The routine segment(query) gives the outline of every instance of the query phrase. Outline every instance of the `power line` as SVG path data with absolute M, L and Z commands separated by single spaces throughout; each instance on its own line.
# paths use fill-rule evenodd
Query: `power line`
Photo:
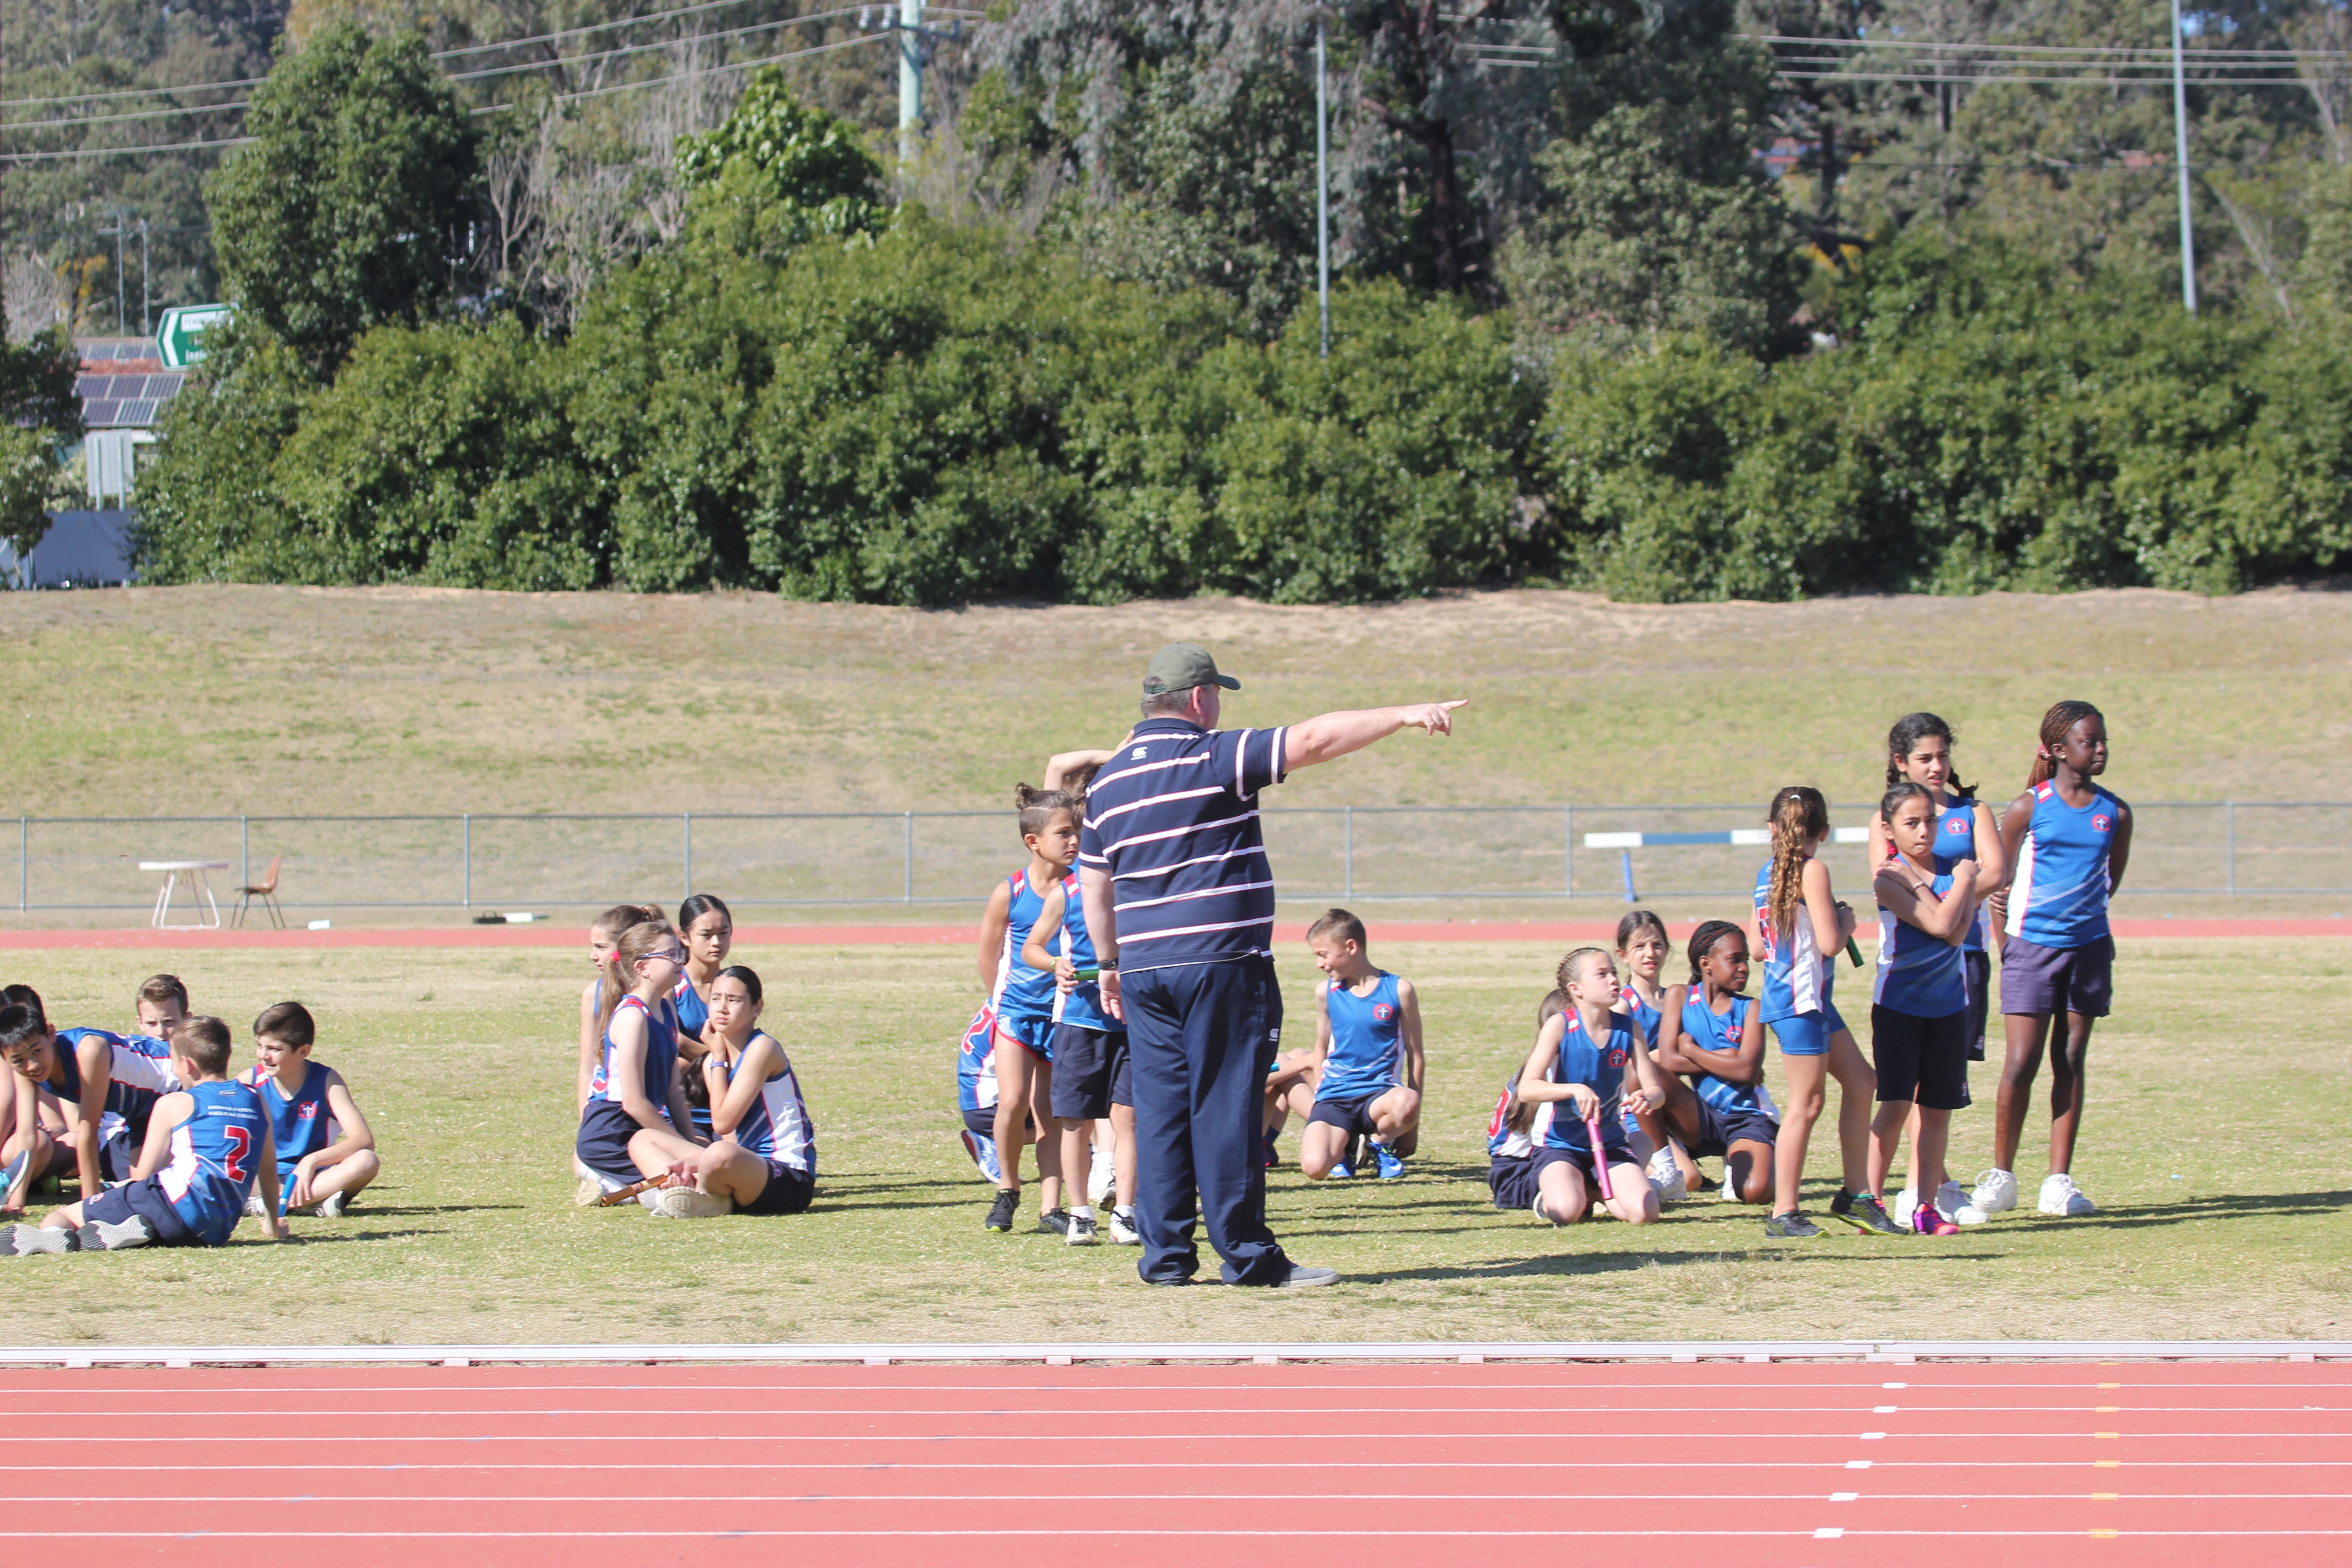
M 12 153 L 0 154 L 0 163 L 19 163 L 90 157 L 99 157 L 225 148 L 246 144 L 256 139 L 243 136 L 227 139 L 127 147 L 91 148 L 40 153 Z
M 782 60 L 830 52 L 883 39 L 892 35 L 877 32 L 835 42 L 794 50 L 751 60 L 726 63 L 708 68 L 712 72 L 740 69 Z M 567 94 L 557 95 L 560 101 L 572 101 L 687 79 L 698 73 L 683 72 L 668 77 L 624 83 Z

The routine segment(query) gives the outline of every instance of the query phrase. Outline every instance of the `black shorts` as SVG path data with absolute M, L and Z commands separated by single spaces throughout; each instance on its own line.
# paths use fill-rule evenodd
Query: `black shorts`
M 1115 1054 L 1108 1095 L 1112 1106 L 1124 1106 L 1132 1110 L 1134 1107 L 1131 1071 L 1131 1054 L 1125 1045 L 1126 1036 L 1122 1031 L 1120 1047 Z
M 995 1108 L 961 1111 L 964 1126 L 977 1136 L 992 1140 L 995 1134 Z M 1034 1137 L 1035 1131 L 1034 1117 L 1024 1111 L 1024 1131 Z
M 769 1158 L 766 1163 L 768 1180 L 758 1195 L 750 1205 L 738 1205 L 738 1213 L 750 1215 L 798 1214 L 808 1208 L 814 1197 L 814 1176 Z
M 620 1103 L 600 1100 L 592 1101 L 584 1110 L 575 1142 L 575 1155 L 585 1167 L 602 1177 L 629 1184 L 644 1177 L 628 1153 L 628 1145 L 640 1126 Z
M 1954 1110 L 1969 1104 L 1966 1079 L 1965 1010 L 1938 1017 L 1920 1017 L 1874 1004 L 1872 1009 L 1873 1055 L 1877 1075 L 1877 1099 L 1881 1101 L 1915 1101 L 1924 1108 Z
M 1725 1155 L 1733 1142 L 1750 1142 L 1770 1146 L 1776 1143 L 1777 1126 L 1760 1111 L 1746 1110 L 1724 1114 L 1701 1099 L 1695 1098 L 1701 1136 L 1687 1151 L 1695 1157 Z
M 83 1201 L 81 1207 L 84 1223 L 121 1224 L 135 1217 L 146 1221 L 154 1233 L 153 1245 L 171 1247 L 205 1246 L 201 1237 L 189 1229 L 172 1206 L 156 1178 L 152 1176 L 105 1190 Z
M 2074 948 L 2048 948 L 2011 934 L 2004 940 L 2001 956 L 2001 1005 L 2004 1015 L 2048 1016 L 2065 1011 L 2095 1018 L 2107 1016 L 2111 1007 L 2115 948 L 2111 934 Z
M 1528 1209 L 1538 1191 L 1535 1162 L 1532 1155 L 1496 1156 L 1491 1158 L 1488 1179 L 1494 1205 L 1496 1208 L 1508 1211 Z
M 1336 1127 L 1350 1137 L 1373 1135 L 1376 1130 L 1368 1109 L 1380 1096 L 1376 1094 L 1355 1099 L 1339 1100 L 1317 1100 L 1308 1119 L 1309 1124 L 1320 1123 Z
M 1985 1060 L 1985 1044 L 1990 1005 L 1990 954 L 1983 949 L 1973 949 L 1964 952 L 1968 1000 L 1966 1034 L 1969 1061 Z
M 1568 1163 L 1580 1173 L 1596 1201 L 1599 1195 L 1596 1175 L 1590 1152 L 1559 1148 L 1546 1145 L 1538 1147 L 1532 1158 L 1533 1172 L 1538 1178 L 1543 1170 L 1554 1163 Z M 1611 1166 L 1641 1163 L 1633 1160 L 1625 1143 L 1608 1140 L 1605 1135 L 1608 1129 L 1604 1126 L 1603 1153 Z
M 1126 1031 L 1107 1031 L 1065 1023 L 1055 1024 L 1052 1040 L 1054 1075 L 1051 1089 L 1051 1112 L 1057 1119 L 1079 1121 L 1108 1117 L 1113 1100 L 1114 1082 L 1118 1079 L 1128 1047 Z

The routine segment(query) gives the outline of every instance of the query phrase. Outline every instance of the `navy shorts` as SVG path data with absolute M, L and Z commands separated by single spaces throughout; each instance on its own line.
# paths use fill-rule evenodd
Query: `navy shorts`
M 1832 1004 L 1818 1011 L 1767 1021 L 1784 1056 L 1820 1056 L 1828 1054 L 1832 1036 L 1848 1027 Z
M 1380 1096 L 1376 1094 L 1355 1099 L 1333 1100 L 1317 1100 L 1308 1119 L 1309 1124 L 1321 1123 L 1338 1128 L 1349 1137 L 1373 1135 L 1377 1131 L 1368 1109 Z
M 1543 1170 L 1554 1163 L 1568 1163 L 1580 1172 L 1594 1196 L 1598 1196 L 1597 1180 L 1590 1151 L 1566 1149 L 1546 1145 L 1537 1148 L 1532 1159 L 1533 1172 L 1538 1178 Z M 1607 1140 L 1604 1125 L 1603 1152 L 1612 1167 L 1622 1164 L 1637 1164 L 1624 1143 Z
M 585 1110 L 575 1142 L 575 1154 L 582 1163 L 597 1175 L 629 1184 L 644 1178 L 628 1152 L 628 1142 L 640 1129 L 635 1120 L 616 1101 L 593 1100 Z
M 768 1180 L 756 1198 L 750 1205 L 739 1205 L 738 1213 L 749 1215 L 786 1215 L 801 1213 L 809 1207 L 814 1196 L 814 1175 L 798 1171 L 778 1161 L 769 1158 L 766 1162 Z
M 1965 951 L 1966 981 L 1968 999 L 1966 1033 L 1968 1059 L 1972 1061 L 1985 1060 L 1985 1039 L 1989 1019 L 1990 954 L 1981 948 Z
M 2115 949 L 2112 934 L 2074 948 L 2049 948 L 2012 934 L 2004 939 L 2001 956 L 2001 1005 L 2004 1015 L 2048 1016 L 2065 1011 L 2095 1018 L 2107 1016 L 2111 1007 Z
M 1000 1015 L 995 1025 L 999 1034 L 1016 1042 L 1039 1059 L 1050 1062 L 1054 1060 L 1053 1039 L 1055 1024 L 1049 1014 L 1013 1016 Z
M 1915 1101 L 1923 1108 L 1955 1111 L 1969 1103 L 1966 1077 L 1965 1010 L 1937 1017 L 1920 1017 L 1874 1004 L 1872 1010 L 1873 1055 L 1877 1079 L 1878 1101 Z
M 81 1203 L 83 1223 L 121 1224 L 135 1217 L 146 1221 L 154 1233 L 153 1246 L 189 1247 L 206 1245 L 176 1214 L 156 1178 L 152 1176 L 109 1189 Z
M 1695 1156 L 1723 1156 L 1733 1142 L 1750 1142 L 1770 1146 L 1776 1144 L 1777 1125 L 1760 1111 L 1744 1110 L 1727 1113 L 1719 1111 L 1702 1099 L 1696 1100 L 1701 1135 L 1688 1152 Z
M 1055 1024 L 1050 1046 L 1055 1069 L 1051 1091 L 1051 1114 L 1063 1120 L 1092 1120 L 1107 1117 L 1113 1100 L 1113 1088 L 1128 1049 L 1126 1031 L 1105 1031 L 1066 1023 Z
M 995 1133 L 995 1107 L 967 1110 L 961 1112 L 966 1127 L 978 1136 L 993 1140 Z M 1024 1112 L 1024 1131 L 1034 1137 L 1036 1129 L 1034 1115 Z
M 1496 1156 L 1491 1159 L 1488 1180 L 1495 1207 L 1507 1211 L 1526 1210 L 1538 1191 L 1534 1158 L 1528 1156 Z
M 1127 1044 L 1127 1035 L 1123 1030 L 1119 1037 L 1120 1044 L 1115 1053 L 1108 1092 L 1109 1103 L 1114 1106 L 1124 1106 L 1132 1110 L 1135 1103 L 1132 1091 L 1131 1055 Z
M 133 1130 L 126 1126 L 118 1130 L 100 1144 L 99 1152 L 101 1173 L 105 1180 L 117 1183 L 128 1181 L 143 1149 L 144 1128 L 137 1130 L 137 1142 L 133 1142 Z

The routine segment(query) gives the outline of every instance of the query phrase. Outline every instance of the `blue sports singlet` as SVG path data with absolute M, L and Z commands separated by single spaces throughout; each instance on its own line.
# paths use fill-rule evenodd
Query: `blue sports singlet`
M 1960 861 L 1977 859 L 1974 823 L 1975 801 L 1971 798 L 1956 798 L 1951 804 L 1940 807 L 1933 849 L 1935 871 L 1939 875 L 1949 874 Z M 1990 914 L 1981 902 L 1972 915 L 1962 944 L 1965 951 L 1985 951 L 1990 934 Z
M 255 1089 L 270 1121 L 278 1163 L 282 1171 L 289 1171 L 300 1159 L 329 1147 L 334 1138 L 332 1119 L 325 1099 L 331 1072 L 316 1060 L 306 1062 L 306 1075 L 299 1090 L 290 1097 L 285 1095 L 274 1075 L 257 1066 L 238 1079 Z
M 2111 883 L 2108 857 L 2123 803 L 2095 785 L 2090 802 L 2079 809 L 2066 805 L 2053 782 L 2047 781 L 2034 788 L 2032 813 L 2009 899 L 2008 932 L 2042 947 L 2079 948 L 2110 934 L 2107 911 Z
M 709 1012 L 707 1003 L 683 972 L 670 996 L 677 1028 L 681 1032 L 699 1037 L 709 1019 Z
M 1654 1052 L 1657 1047 L 1662 1019 L 1661 1012 L 1643 999 L 1639 992 L 1629 984 L 1622 988 L 1618 1009 L 1640 1025 L 1645 1044 Z
M 656 1110 L 667 1118 L 670 1082 L 677 1058 L 676 1037 L 670 1023 L 640 999 L 630 994 L 622 998 L 605 1031 L 601 1058 L 591 1086 L 591 1100 L 621 1105 L 624 1097 L 611 1077 L 615 1048 L 611 1027 L 625 1012 L 635 1010 L 646 1018 L 647 1036 L 642 1075 L 643 1093 Z
M 207 1079 L 186 1089 L 194 1104 L 187 1120 L 171 1131 L 167 1162 L 155 1177 L 164 1197 L 189 1231 L 210 1246 L 222 1245 L 235 1229 L 252 1190 L 263 1153 L 268 1118 L 256 1089 L 242 1082 Z
M 102 1141 L 113 1137 L 118 1131 L 127 1133 L 131 1157 L 135 1159 L 142 1147 L 154 1105 L 161 1097 L 181 1087 L 172 1072 L 168 1053 L 161 1060 L 131 1047 L 125 1037 L 101 1028 L 80 1026 L 56 1031 L 52 1056 L 55 1067 L 47 1081 L 61 1099 L 79 1103 L 83 1087 L 78 1047 L 84 1039 L 95 1038 L 104 1043 L 110 1054 L 110 1080 L 101 1110 L 99 1134 Z
M 814 1153 L 813 1126 L 793 1069 L 787 1059 L 782 1071 L 765 1081 L 734 1131 L 735 1142 L 749 1151 L 782 1163 L 805 1175 L 814 1175 Z M 751 1039 L 773 1038 L 756 1032 Z M 783 1057 L 780 1042 L 777 1054 Z
M 1507 1124 L 1518 1081 L 1516 1074 L 1506 1084 L 1486 1129 L 1490 1158 L 1525 1159 L 1545 1140 L 1559 1102 L 1548 1101 L 1537 1103 L 1528 1131 L 1514 1133 Z
M 1874 1004 L 1916 1017 L 1943 1017 L 1964 1011 L 1968 1005 L 1965 950 L 1898 919 L 1891 910 L 1880 909 L 1881 939 L 1873 994 Z M 1954 879 L 1948 873 L 1932 878 L 1931 889 L 1940 897 L 1948 893 Z
M 1638 1025 L 1623 1015 L 1611 1013 L 1607 1038 L 1596 1043 L 1584 1028 L 1580 1013 L 1572 1007 L 1565 1016 L 1566 1027 L 1549 1079 L 1555 1083 L 1582 1083 L 1600 1098 L 1599 1119 L 1605 1145 L 1616 1146 L 1609 1134 L 1620 1127 L 1624 1070 L 1638 1043 Z M 1590 1141 L 1586 1123 L 1576 1115 L 1571 1102 L 1561 1101 L 1545 1134 L 1547 1146 L 1591 1154 Z
M 1032 888 L 1026 869 L 1012 874 L 1008 884 L 1011 890 L 1007 927 L 991 1000 L 1000 1018 L 1052 1018 L 1056 986 L 1051 971 L 1031 968 L 1020 955 L 1043 909 L 1044 898 Z
M 1754 1016 L 1757 1005 L 1746 996 L 1736 996 L 1724 1014 L 1715 1014 L 1704 1002 L 1702 989 L 1695 985 L 1682 1010 L 1680 1029 L 1700 1048 L 1725 1053 L 1738 1052 L 1746 1041 L 1745 1030 L 1762 1026 Z M 1758 1113 L 1778 1121 L 1779 1112 L 1763 1083 L 1737 1083 L 1704 1071 L 1688 1075 L 1695 1094 L 1711 1109 L 1726 1117 Z
M 957 1079 L 959 1108 L 961 1112 L 993 1111 L 999 1101 L 999 1089 L 993 1057 L 996 1030 L 993 1008 L 984 1002 L 975 1014 L 960 1041 L 957 1061 Z
M 1404 1056 L 1397 976 L 1381 971 L 1370 994 L 1360 996 L 1336 979 L 1324 984 L 1325 1008 L 1330 1029 L 1330 1045 L 1317 1088 L 1317 1101 L 1340 1102 L 1378 1096 L 1403 1080 Z
M 1058 956 L 1066 952 L 1075 969 L 1082 971 L 1097 967 L 1098 960 L 1087 926 L 1078 879 L 1074 875 L 1066 878 L 1063 884 L 1065 906 L 1061 930 L 1047 941 L 1047 950 Z M 1099 981 L 1081 980 L 1067 993 L 1055 992 L 1055 1021 L 1097 1031 L 1124 1033 L 1125 1024 L 1110 1017 L 1101 1005 Z
M 1776 932 L 1770 916 L 1771 862 L 1768 861 L 1758 874 L 1754 896 L 1755 915 L 1765 945 L 1761 1020 L 1768 1023 L 1825 1011 L 1831 1003 L 1834 975 L 1830 957 L 1817 952 L 1811 921 L 1800 900 L 1794 913 L 1792 932 Z

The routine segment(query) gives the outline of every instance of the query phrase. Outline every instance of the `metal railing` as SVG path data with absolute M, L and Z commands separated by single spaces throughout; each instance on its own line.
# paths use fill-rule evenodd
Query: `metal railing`
M 635 899 L 670 903 L 688 890 L 717 890 L 735 906 L 771 911 L 843 905 L 970 905 L 1022 860 L 1009 811 L 866 813 L 18 818 L 16 889 L 19 911 L 142 910 L 153 906 L 159 877 L 138 869 L 140 860 L 225 861 L 215 891 L 257 883 L 271 858 L 282 859 L 280 900 L 290 909 L 431 909 L 551 912 Z M 1324 807 L 1267 810 L 1266 844 L 1286 901 L 1623 900 L 1622 851 L 1584 847 L 1587 833 L 1704 833 L 1758 826 L 1756 805 L 1565 805 L 1518 807 Z M 2126 889 L 2127 894 L 2322 896 L 2352 893 L 2352 803 L 2139 803 Z M 1764 852 L 1751 847 L 1679 845 L 1627 850 L 1643 898 L 1747 897 Z M 1840 889 L 1860 888 L 1866 849 L 1843 843 L 1822 856 Z M 1832 812 L 1840 826 L 1867 823 L 1872 806 L 1848 804 Z

